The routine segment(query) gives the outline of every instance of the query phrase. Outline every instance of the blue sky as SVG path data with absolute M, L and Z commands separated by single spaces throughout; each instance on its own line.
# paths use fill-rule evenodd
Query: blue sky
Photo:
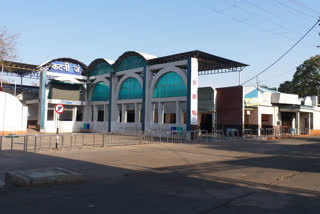
M 289 48 L 315 23 L 320 13 L 320 0 L 220 0 L 176 1 L 172 0 L 150 1 L 133 0 L 129 1 L 76 0 L 41 0 L 1 0 L 0 25 L 5 26 L 11 31 L 19 34 L 17 49 L 19 60 L 27 63 L 40 64 L 45 61 L 58 57 L 72 57 L 88 64 L 96 58 L 106 58 L 115 60 L 125 51 L 133 50 L 161 56 L 197 49 L 251 65 L 243 71 L 242 80 L 248 79 L 268 66 Z M 282 60 L 259 78 L 262 84 L 277 86 L 285 80 L 291 80 L 297 66 L 310 57 L 320 53 L 320 49 L 316 47 L 320 42 L 319 25 L 294 49 Z M 212 85 L 218 87 L 234 85 L 238 84 L 238 73 L 200 76 L 200 86 Z M 255 80 L 248 84 L 253 85 Z

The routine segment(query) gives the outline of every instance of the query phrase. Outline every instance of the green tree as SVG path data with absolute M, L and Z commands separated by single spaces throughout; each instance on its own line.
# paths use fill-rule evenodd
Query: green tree
M 317 56 L 312 57 L 304 62 L 304 63 L 298 66 L 294 75 L 292 81 L 287 81 L 281 84 L 280 83 L 279 90 L 280 92 L 297 94 L 302 97 L 307 96 L 313 95 L 317 95 L 317 89 L 320 85 L 320 55 L 315 55 Z

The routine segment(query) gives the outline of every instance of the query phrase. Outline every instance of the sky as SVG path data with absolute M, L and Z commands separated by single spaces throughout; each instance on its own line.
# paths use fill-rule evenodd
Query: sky
M 185 51 L 198 50 L 251 65 L 244 69 L 241 76 L 242 82 L 252 77 L 267 67 L 286 51 L 314 25 L 320 15 L 320 0 L 314 0 L 185 0 L 163 0 L 159 1 L 145 0 L 119 0 L 115 1 L 99 0 L 1 0 L 0 26 L 4 26 L 11 32 L 18 34 L 17 47 L 18 61 L 33 64 L 41 64 L 46 61 L 60 57 L 70 57 L 88 64 L 96 58 L 105 58 L 115 60 L 123 53 L 127 51 L 139 51 L 160 57 Z M 291 80 L 297 66 L 307 59 L 320 53 L 319 25 L 285 57 L 278 63 L 259 77 L 259 83 L 273 87 L 277 87 L 286 80 Z M 229 73 L 204 76 L 199 76 L 199 86 L 225 87 L 238 84 L 238 73 Z M 257 80 L 253 80 L 245 85 L 255 85 Z

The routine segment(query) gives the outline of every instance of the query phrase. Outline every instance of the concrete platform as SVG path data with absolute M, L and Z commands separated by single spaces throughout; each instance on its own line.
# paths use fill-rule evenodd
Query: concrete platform
M 10 186 L 33 186 L 50 184 L 65 183 L 76 183 L 84 181 L 84 177 L 79 174 L 66 169 L 60 168 L 49 168 L 45 169 L 34 169 L 26 170 L 10 171 L 5 174 L 5 185 Z

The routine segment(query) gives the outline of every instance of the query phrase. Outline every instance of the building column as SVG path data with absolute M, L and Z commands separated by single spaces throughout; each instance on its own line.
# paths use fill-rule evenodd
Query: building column
M 299 136 L 300 134 L 300 112 L 296 112 L 296 130 L 297 130 L 296 132 Z
M 108 113 L 108 105 L 106 104 L 104 104 L 104 122 L 106 130 L 107 132 L 108 130 L 107 128 L 108 124 L 108 116 L 109 118 Z
M 138 124 L 139 122 L 139 113 L 140 115 L 138 105 L 137 103 L 134 103 L 135 115 L 135 124 Z
M 109 129 L 112 133 L 112 131 L 116 131 L 119 118 L 119 111 L 117 102 L 118 96 L 119 95 L 114 93 L 116 93 L 116 89 L 118 82 L 118 77 L 115 75 L 111 74 L 110 79 L 110 99 L 111 103 L 109 106 L 110 110 L 109 108 Z
M 308 134 L 311 134 L 311 113 L 308 113 L 308 127 L 309 129 Z
M 160 102 L 158 102 L 158 123 L 160 127 L 161 125 L 162 123 L 163 125 L 163 104 Z
M 45 125 L 46 117 L 45 119 L 47 109 L 48 107 L 46 96 L 47 95 L 46 90 L 46 68 L 42 69 L 40 77 L 40 88 L 39 95 L 40 103 L 38 115 L 38 123 L 40 127 L 40 131 L 41 133 L 45 132 Z
M 260 110 L 258 105 L 257 110 L 257 118 L 258 122 L 257 120 L 258 130 L 258 136 L 261 136 L 262 122 L 262 120 Z
M 108 113 L 108 132 L 111 132 L 111 125 L 112 117 L 112 113 L 117 113 L 114 111 L 112 111 L 112 104 L 113 104 L 112 100 L 113 96 L 112 95 L 113 89 L 112 85 L 113 86 L 112 82 L 113 76 L 112 72 L 110 73 L 109 84 L 109 98 Z
M 153 115 L 151 114 L 152 112 L 152 106 L 151 99 L 152 95 L 150 94 L 154 91 L 151 91 L 150 87 L 149 87 L 152 80 L 152 73 L 148 65 L 144 67 L 143 82 L 143 101 L 141 106 L 142 112 L 141 118 L 142 124 L 141 123 L 142 128 L 142 131 L 150 130 L 152 122 Z
M 93 122 L 97 122 L 98 116 L 98 106 L 96 105 L 91 106 L 93 107 Z
M 73 114 L 72 121 L 75 122 L 76 120 L 77 115 L 77 111 L 78 107 L 76 106 L 74 106 L 73 109 Z
M 180 102 L 178 101 L 176 101 L 176 125 L 180 125 L 181 123 L 181 113 Z
M 193 130 L 198 128 L 198 62 L 197 58 L 188 58 L 187 69 L 187 131 Z
M 121 104 L 121 115 L 122 113 L 121 117 L 122 121 L 121 119 L 121 123 L 126 123 L 127 120 L 126 115 L 127 117 L 126 106 L 125 104 Z

